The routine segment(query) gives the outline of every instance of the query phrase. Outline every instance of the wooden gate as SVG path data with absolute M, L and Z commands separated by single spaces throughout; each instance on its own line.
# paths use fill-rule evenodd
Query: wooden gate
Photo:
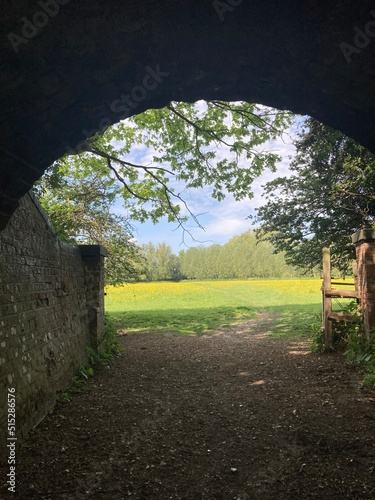
M 332 281 L 331 278 L 331 265 L 330 252 L 329 248 L 323 248 L 323 274 L 322 295 L 323 308 L 322 315 L 322 324 L 324 331 L 325 344 L 327 348 L 332 348 L 333 341 L 332 332 L 332 321 L 339 322 L 339 321 L 350 322 L 354 319 L 352 316 L 343 310 L 333 311 L 332 308 L 332 298 L 338 298 L 344 299 L 346 298 L 358 300 L 359 297 L 355 278 L 354 282 Z M 332 285 L 339 286 L 355 286 L 355 290 L 343 290 L 332 288 Z

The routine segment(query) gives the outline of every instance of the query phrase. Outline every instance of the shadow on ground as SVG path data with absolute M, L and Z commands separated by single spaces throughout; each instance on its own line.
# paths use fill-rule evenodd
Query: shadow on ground
M 224 307 L 188 309 L 145 310 L 134 312 L 109 313 L 120 333 L 139 332 L 144 332 L 148 331 L 164 333 L 171 333 L 175 335 L 200 335 L 213 330 L 235 327 L 244 322 L 257 319 L 259 314 L 265 313 L 274 319 L 269 325 L 268 333 L 281 338 L 292 338 L 302 336 L 311 336 L 313 326 L 320 322 L 319 316 L 321 309 L 321 304 L 311 304 L 305 305 L 297 304 L 288 306 L 277 306 L 257 308 L 251 307 Z
M 120 339 L 125 351 L 111 366 L 102 368 L 88 384 L 88 391 L 78 395 L 67 405 L 57 407 L 55 411 L 17 451 L 17 494 L 11 498 L 43 500 L 106 499 L 244 500 L 369 499 L 375 498 L 375 395 L 362 389 L 359 375 L 345 365 L 340 355 L 312 355 L 302 339 L 285 340 L 268 337 L 269 325 L 278 313 L 274 308 L 261 312 L 258 318 L 205 335 L 184 337 L 158 333 L 128 333 Z M 279 310 L 279 329 L 283 331 L 286 327 Z M 307 312 L 302 306 L 298 311 L 303 316 Z

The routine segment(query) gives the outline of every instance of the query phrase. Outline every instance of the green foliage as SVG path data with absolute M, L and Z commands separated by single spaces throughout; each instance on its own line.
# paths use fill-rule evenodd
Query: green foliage
M 144 274 L 147 281 L 165 281 L 169 280 L 178 281 L 185 278 L 192 279 L 225 279 L 272 278 L 290 278 L 299 276 L 300 272 L 286 264 L 283 254 L 275 254 L 272 245 L 267 242 L 258 242 L 254 233 L 250 230 L 233 238 L 223 245 L 216 244 L 206 247 L 202 246 L 194 247 L 181 251 L 178 257 L 172 253 L 170 246 L 164 243 L 157 245 L 150 243 L 143 245 L 141 249 L 144 264 L 140 269 L 141 274 Z
M 375 331 L 370 335 L 370 339 L 366 339 L 364 332 L 361 310 L 356 301 L 352 301 L 344 308 L 345 312 L 351 314 L 353 318 L 352 322 L 332 322 L 333 349 L 344 349 L 344 355 L 347 363 L 360 367 L 365 371 L 364 385 L 369 386 L 375 386 Z M 322 353 L 326 351 L 324 339 L 324 331 L 318 321 L 312 325 L 313 337 L 313 341 L 311 347 L 311 351 Z
M 122 353 L 122 348 L 120 344 L 117 330 L 115 324 L 110 315 L 106 313 L 105 318 L 105 327 L 103 335 L 103 341 L 101 347 L 99 351 L 101 358 L 105 362 L 117 356 Z
M 184 181 L 186 188 L 197 188 L 207 185 L 212 186 L 214 199 L 223 200 L 226 191 L 231 192 L 236 200 L 247 198 L 251 192 L 251 182 L 266 168 L 274 169 L 279 156 L 274 153 L 260 150 L 259 146 L 271 139 L 276 139 L 289 125 L 293 116 L 288 112 L 271 109 L 244 102 L 230 103 L 219 101 L 203 101 L 198 104 L 190 103 L 171 102 L 167 107 L 155 110 L 149 110 L 113 127 L 89 147 L 90 151 L 95 153 L 99 150 L 116 163 L 118 172 L 126 180 L 122 194 L 131 218 L 142 220 L 149 218 L 154 221 L 166 214 L 170 220 L 181 220 L 180 215 L 181 195 L 175 191 L 171 180 Z M 152 166 L 140 168 L 128 163 L 119 163 L 119 159 L 129 154 L 131 143 L 144 145 L 153 151 Z M 149 202 L 148 210 L 144 209 L 145 201 Z M 113 140 L 117 141 L 115 146 L 111 146 Z
M 365 386 L 370 386 L 375 387 L 375 332 L 372 332 L 369 339 L 366 339 L 361 328 L 357 327 L 350 332 L 347 337 L 347 348 L 345 352 L 345 356 L 348 363 L 354 365 L 361 367 L 365 372 L 365 377 L 363 382 Z
M 80 367 L 77 371 L 75 376 L 72 379 L 71 385 L 63 393 L 60 399 L 61 403 L 69 403 L 73 394 L 77 394 L 83 392 L 88 389 L 85 384 L 86 380 L 87 380 L 94 375 L 94 371 L 92 367 Z
M 324 330 L 322 327 L 322 321 L 321 314 L 317 314 L 314 318 L 314 321 L 310 324 L 310 328 L 312 336 L 312 342 L 310 346 L 311 352 L 316 353 L 322 353 L 326 351 L 325 345 Z
M 347 348 L 349 338 L 352 335 L 359 337 L 363 335 L 362 322 L 362 317 L 360 309 L 356 301 L 351 299 L 342 310 L 353 317 L 351 322 L 342 321 L 338 322 L 332 321 L 332 346 L 329 350 L 343 350 Z M 314 352 L 324 353 L 328 350 L 325 343 L 324 329 L 322 326 L 321 313 L 316 319 L 316 320 L 311 326 L 311 330 L 313 334 L 313 341 L 311 347 L 311 351 Z
M 144 264 L 142 270 L 147 281 L 164 281 L 169 280 L 178 281 L 182 279 L 182 277 L 179 258 L 173 254 L 170 246 L 164 243 L 155 246 L 153 243 L 149 243 L 141 246 L 141 252 L 144 260 Z
M 122 283 L 128 281 L 138 279 L 142 258 L 138 248 L 132 240 L 132 225 L 123 217 L 112 213 L 117 193 L 116 189 L 105 168 L 94 158 L 65 157 L 54 163 L 53 165 L 36 185 L 34 189 L 43 207 L 61 239 L 67 242 L 75 244 L 99 244 L 105 246 L 108 251 L 108 257 L 105 261 L 105 277 L 108 284 Z
M 221 201 L 228 190 L 238 200 L 251 196 L 251 183 L 266 167 L 274 170 L 279 156 L 272 152 L 262 151 L 260 146 L 267 141 L 276 139 L 287 129 L 294 116 L 290 113 L 243 102 L 230 103 L 219 101 L 189 103 L 171 102 L 166 108 L 150 110 L 123 121 L 88 140 L 86 152 L 62 160 L 68 164 L 76 162 L 88 168 L 88 174 L 99 172 L 100 177 L 105 178 L 109 189 L 116 195 L 120 196 L 130 219 L 142 221 L 149 219 L 156 223 L 162 216 L 167 216 L 169 221 L 176 221 L 181 225 L 186 219 L 181 213 L 181 207 L 188 208 L 180 193 L 175 189 L 176 181 L 182 181 L 187 189 L 208 185 L 212 187 L 213 197 Z M 129 155 L 133 158 L 139 156 L 139 148 L 148 147 L 152 155 L 150 163 L 146 165 L 128 161 Z
M 91 367 L 82 367 L 79 371 L 79 375 L 86 379 L 86 380 L 94 375 L 94 369 Z
M 264 279 L 271 278 L 292 278 L 301 274 L 290 266 L 286 264 L 283 254 L 275 254 L 272 245 L 267 242 L 258 242 L 254 233 L 250 230 L 229 240 L 226 244 L 222 245 L 215 244 L 208 247 L 194 247 L 180 253 L 181 270 L 182 274 L 191 279 L 237 279 L 260 278 Z
M 106 261 L 106 283 L 114 284 L 138 279 L 142 265 L 140 251 L 132 241 L 132 228 L 128 220 L 144 221 L 149 219 L 155 222 L 165 216 L 183 228 L 188 216 L 182 214 L 182 208 L 200 225 L 198 219 L 190 211 L 177 186 L 184 182 L 186 189 L 211 185 L 213 197 L 221 201 L 229 191 L 236 200 L 251 197 L 251 183 L 266 168 L 274 170 L 279 156 L 273 152 L 261 151 L 261 145 L 282 135 L 292 121 L 291 113 L 242 102 L 230 103 L 219 101 L 199 102 L 201 103 L 184 103 L 172 102 L 165 108 L 147 111 L 111 127 L 87 141 L 86 150 L 79 154 L 63 157 L 53 165 L 34 189 L 61 239 L 74 243 L 102 244 L 109 250 L 109 257 Z M 143 147 L 149 148 L 150 160 L 147 164 L 138 164 L 128 161 L 129 156 L 136 159 Z M 126 218 L 113 214 L 114 204 L 120 200 L 127 214 Z
M 116 191 L 111 180 L 107 178 L 108 174 L 95 159 L 75 157 L 65 157 L 55 162 L 35 186 L 35 191 L 43 207 L 47 212 L 53 224 L 61 239 L 68 242 L 83 241 L 97 239 L 101 232 L 101 224 L 105 222 L 110 208 L 115 201 Z
M 364 386 L 371 387 L 375 387 L 375 370 L 374 366 L 375 366 L 374 360 L 373 359 L 371 367 L 372 365 L 372 367 L 368 372 L 365 377 L 363 382 Z
M 261 226 L 257 233 L 261 238 L 272 243 L 277 252 L 284 252 L 288 263 L 306 269 L 311 269 L 321 264 L 321 248 L 331 247 L 332 265 L 340 269 L 343 273 L 347 272 L 355 253 L 350 238 L 351 234 L 361 228 L 374 226 L 375 216 L 375 197 L 373 193 L 373 187 L 375 183 L 375 156 L 364 148 L 342 134 L 309 118 L 296 143 L 297 153 L 291 164 L 290 169 L 295 174 L 290 177 L 280 177 L 266 184 L 265 189 L 267 203 L 258 210 L 257 221 Z
M 103 334 L 103 340 L 99 349 L 87 348 L 86 352 L 88 356 L 88 365 L 80 367 L 77 371 L 76 375 L 73 377 L 72 382 L 68 389 L 63 393 L 60 399 L 61 403 L 67 403 L 71 401 L 72 394 L 80 393 L 87 390 L 86 381 L 94 375 L 94 368 L 101 364 L 106 365 L 123 351 L 118 340 L 118 334 L 113 321 L 110 316 L 106 313 L 105 322 L 105 328 Z

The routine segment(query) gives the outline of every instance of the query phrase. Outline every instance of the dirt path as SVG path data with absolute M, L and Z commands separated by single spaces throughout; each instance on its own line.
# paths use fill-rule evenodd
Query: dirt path
M 360 376 L 344 365 L 339 355 L 311 355 L 307 344 L 269 339 L 265 334 L 273 318 L 262 315 L 258 319 L 231 330 L 225 329 L 203 337 L 174 337 L 170 335 L 134 334 L 122 336 L 125 353 L 108 368 L 103 368 L 89 384 L 91 391 L 77 396 L 72 403 L 58 408 L 51 418 L 42 424 L 18 454 L 18 498 L 47 499 L 205 499 L 209 500 L 298 499 L 375 499 L 375 394 L 360 389 Z

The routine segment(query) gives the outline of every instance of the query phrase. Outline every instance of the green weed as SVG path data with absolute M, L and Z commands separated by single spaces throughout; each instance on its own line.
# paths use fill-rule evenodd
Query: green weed
M 372 333 L 369 340 L 365 338 L 363 327 L 361 310 L 356 301 L 351 301 L 343 310 L 352 315 L 353 322 L 333 322 L 332 326 L 333 350 L 343 350 L 345 358 L 347 363 L 361 368 L 365 371 L 364 385 L 375 387 L 375 332 Z M 324 331 L 317 321 L 312 327 L 314 333 L 311 348 L 312 352 L 318 352 L 322 353 L 326 351 L 324 339 Z
M 366 386 L 375 387 L 375 332 L 371 332 L 370 339 L 365 339 L 361 328 L 355 328 L 348 334 L 347 341 L 347 348 L 345 352 L 345 356 L 348 363 L 362 368 L 365 373 L 365 377 L 363 383 Z
M 98 349 L 94 349 L 90 347 L 85 350 L 88 356 L 88 364 L 79 368 L 72 380 L 71 384 L 63 393 L 60 398 L 60 403 L 67 403 L 71 401 L 71 396 L 74 394 L 80 393 L 88 389 L 85 383 L 95 373 L 94 368 L 101 364 L 107 364 L 115 357 L 121 353 L 121 347 L 118 340 L 118 334 L 113 320 L 106 314 L 105 321 L 105 326 L 103 334 L 103 341 Z

